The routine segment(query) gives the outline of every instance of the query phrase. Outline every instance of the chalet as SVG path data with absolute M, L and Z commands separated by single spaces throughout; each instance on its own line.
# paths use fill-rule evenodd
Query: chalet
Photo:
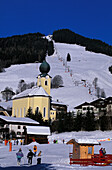
M 75 108 L 77 113 L 82 113 L 82 115 L 85 115 L 87 112 L 89 108 L 90 113 L 91 112 L 93 112 L 93 108 L 94 108 L 90 103 L 86 102 L 85 102 L 80 105 L 76 107 Z
M 99 99 L 92 101 L 90 104 L 94 106 L 94 113 L 98 115 L 98 117 L 103 116 L 106 111 L 106 104 L 104 99 L 100 98 Z
M 49 127 L 41 126 L 26 126 L 26 132 L 25 143 L 28 144 L 32 142 L 34 139 L 37 143 L 42 144 L 47 144 L 48 142 L 48 138 L 46 137 L 51 135 L 50 128 Z
M 107 116 L 112 116 L 112 97 L 109 97 L 105 99 L 106 106 Z
M 67 104 L 65 104 L 61 102 L 60 103 L 58 99 L 57 101 L 51 101 L 51 107 L 50 116 L 52 121 L 57 119 L 59 114 L 62 112 L 67 113 Z
M 107 104 L 104 99 L 98 98 L 100 99 L 95 100 L 91 102 L 90 103 L 86 102 L 80 105 L 75 107 L 74 109 L 76 109 L 76 113 L 82 113 L 82 115 L 85 115 L 89 109 L 90 112 L 94 112 L 95 116 L 97 119 L 101 116 L 105 114 L 106 110 Z
M 99 145 L 100 143 L 93 139 L 72 139 L 65 144 L 72 144 L 73 146 L 73 153 L 71 153 L 72 159 L 91 159 L 91 156 L 94 155 L 94 145 Z
M 30 141 L 31 143 L 31 139 L 34 139 L 41 143 L 47 143 L 47 136 L 50 135 L 50 128 L 48 127 L 39 126 L 39 122 L 38 122 L 26 117 L 26 118 L 24 117 L 20 118 L 5 116 L 0 116 L 0 126 L 1 124 L 0 131 L 0 137 L 3 138 L 12 139 L 16 138 L 20 139 L 21 138 L 26 140 L 24 141 L 29 143 Z M 28 137 L 30 136 L 29 128 L 30 130 L 32 126 L 32 129 L 35 129 L 35 131 L 32 130 L 32 136 L 33 138 Z M 48 133 L 45 132 L 47 131 Z M 35 132 L 36 130 L 36 134 Z M 24 143 L 26 144 L 28 143 L 26 143 Z

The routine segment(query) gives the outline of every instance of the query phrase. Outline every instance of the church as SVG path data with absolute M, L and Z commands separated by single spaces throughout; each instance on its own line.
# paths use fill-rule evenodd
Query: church
M 32 111 L 35 115 L 35 110 L 38 114 L 40 112 L 42 115 L 44 121 L 47 120 L 49 120 L 50 117 L 52 121 L 56 120 L 56 112 L 57 112 L 55 108 L 53 108 L 53 105 L 57 104 L 55 102 L 53 103 L 51 95 L 50 97 L 51 81 L 51 77 L 48 73 L 50 70 L 50 65 L 44 60 L 42 64 L 41 64 L 39 68 L 41 73 L 41 74 L 38 75 L 37 80 L 37 86 L 32 88 L 33 89 L 28 89 L 14 96 L 13 97 L 12 112 L 12 116 L 15 117 L 25 117 L 27 114 L 29 108 L 32 108 Z M 63 108 L 67 113 L 67 105 L 65 104 L 57 103 L 58 111 L 60 107 L 61 108 Z

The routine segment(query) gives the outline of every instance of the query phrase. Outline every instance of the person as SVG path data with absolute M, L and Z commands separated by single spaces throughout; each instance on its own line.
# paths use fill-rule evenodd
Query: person
M 37 146 L 35 144 L 33 148 L 34 154 L 34 156 L 36 156 L 37 150 Z
M 32 164 L 32 159 L 34 155 L 34 154 L 30 148 L 29 151 L 27 155 L 28 160 L 28 164 Z
M 19 142 L 17 138 L 16 144 L 18 145 Z
M 104 147 L 103 149 L 103 155 L 107 154 L 106 153 L 106 151 Z
M 21 147 L 17 153 L 16 152 L 17 160 L 17 165 L 20 165 L 21 159 L 24 155 L 23 154 L 21 149 Z
M 63 145 L 65 141 L 63 138 Z
M 16 140 L 14 138 L 14 146 L 16 144 Z
M 104 156 L 103 155 L 103 149 L 102 147 L 99 151 L 100 157 Z
M 20 145 L 24 144 L 23 143 L 22 138 L 20 141 Z
M 41 164 L 41 155 L 42 151 L 41 151 L 38 153 L 37 164 Z

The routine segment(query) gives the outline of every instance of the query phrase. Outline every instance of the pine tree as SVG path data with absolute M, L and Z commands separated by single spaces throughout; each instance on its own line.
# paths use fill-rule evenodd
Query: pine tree
M 67 55 L 67 61 L 70 62 L 71 61 L 71 57 L 69 53 Z
M 28 117 L 32 119 L 34 119 L 34 115 L 32 111 L 32 108 L 30 106 L 27 112 L 26 117 Z
M 95 120 L 94 112 L 91 113 L 90 109 L 88 107 L 88 110 L 86 114 L 85 125 L 86 125 L 85 128 L 86 131 L 91 131 L 95 130 L 95 122 L 94 118 Z
M 83 126 L 82 121 L 83 117 L 82 119 L 82 113 L 78 113 L 75 119 L 74 128 L 76 131 L 80 131 L 82 128 L 82 124 Z
M 42 115 L 39 111 L 39 114 L 36 110 L 35 112 L 34 119 L 35 120 L 41 124 L 39 125 L 43 125 L 44 123 Z

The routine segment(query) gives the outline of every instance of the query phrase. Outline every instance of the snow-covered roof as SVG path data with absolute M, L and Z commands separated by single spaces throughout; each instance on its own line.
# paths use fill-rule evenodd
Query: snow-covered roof
M 19 123 L 23 124 L 21 123 L 29 124 L 33 124 L 37 125 L 40 123 L 38 122 L 26 117 L 22 117 L 18 118 L 16 117 L 4 116 L 0 115 L 0 119 L 1 119 L 9 123 L 16 123 L 14 122 Z
M 8 110 L 12 108 L 12 100 L 9 101 L 5 102 L 7 101 L 0 102 L 0 106 L 7 110 Z
M 38 86 L 31 88 L 33 89 L 28 89 L 14 96 L 13 97 L 12 99 L 20 98 L 24 97 L 37 96 L 49 96 L 45 90 L 44 91 L 43 87 L 36 87 Z
M 96 140 L 94 139 L 73 139 L 79 144 L 96 144 L 96 145 L 100 143 Z
M 62 105 L 66 105 L 66 106 L 68 105 L 62 102 L 52 100 L 51 103 L 51 104 Z
M 49 127 L 41 126 L 26 126 L 27 130 L 27 134 L 31 134 L 40 135 L 50 135 L 50 128 Z
M 72 139 L 66 143 L 69 144 L 74 144 L 75 142 L 79 144 L 90 145 L 99 145 L 100 143 L 95 139 L 86 139 L 82 138 L 84 139 L 80 138 L 82 139 Z

